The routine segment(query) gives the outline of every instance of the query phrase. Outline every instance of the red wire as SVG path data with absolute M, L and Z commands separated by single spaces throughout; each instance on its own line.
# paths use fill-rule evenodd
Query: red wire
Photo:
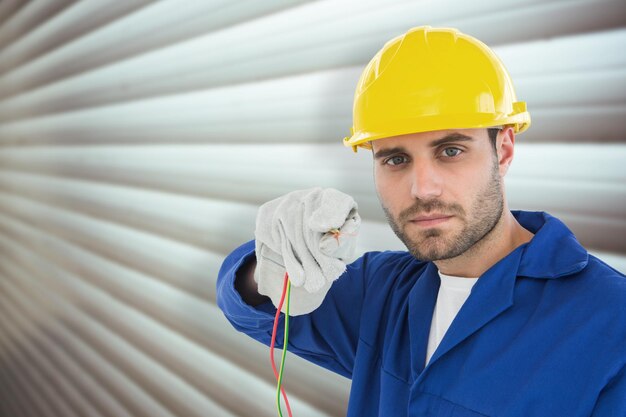
M 279 376 L 276 366 L 274 356 L 274 349 L 275 343 L 280 314 L 285 299 L 288 281 L 288 275 L 289 274 L 285 273 L 284 280 L 283 289 L 280 301 L 275 316 L 270 348 L 270 356 L 272 368 L 275 376 L 278 382 Z M 291 408 L 285 392 L 281 385 L 281 392 L 283 396 L 287 409 L 289 417 L 293 417 L 292 416 Z M 283 350 L 287 348 L 286 346 L 283 346 Z

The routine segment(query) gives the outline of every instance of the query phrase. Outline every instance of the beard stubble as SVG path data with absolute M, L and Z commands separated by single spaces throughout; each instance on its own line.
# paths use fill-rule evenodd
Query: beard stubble
M 472 203 L 469 215 L 459 203 L 446 203 L 438 199 L 424 200 L 415 200 L 414 204 L 400 213 L 396 220 L 384 205 L 382 206 L 388 221 L 393 231 L 404 244 L 412 255 L 419 260 L 426 261 L 433 261 L 454 258 L 467 252 L 491 233 L 502 217 L 503 207 L 502 179 L 499 175 L 497 160 L 494 159 L 494 163 L 488 183 L 481 190 Z M 451 232 L 449 236 L 445 236 L 446 232 L 442 228 L 433 227 L 420 232 L 416 240 L 406 232 L 406 227 L 412 217 L 422 214 L 427 214 L 432 212 L 453 216 L 464 224 L 458 233 Z

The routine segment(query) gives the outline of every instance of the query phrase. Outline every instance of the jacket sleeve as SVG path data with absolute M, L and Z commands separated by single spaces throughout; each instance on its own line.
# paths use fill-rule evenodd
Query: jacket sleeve
M 290 317 L 289 341 L 288 347 L 289 351 L 314 363 L 351 379 L 358 340 L 361 313 L 367 282 L 367 264 L 369 253 L 348 266 L 347 271 L 334 282 L 320 307 L 309 314 Z M 230 323 L 238 330 L 269 346 L 271 341 L 271 337 L 276 309 L 271 302 L 254 307 L 245 303 L 234 287 L 235 276 L 239 268 L 249 259 L 254 256 L 254 241 L 250 241 L 233 251 L 224 261 L 218 275 L 217 284 L 217 303 Z M 285 315 L 281 313 L 277 334 L 276 347 L 282 348 Z
M 595 405 L 592 417 L 603 417 L 626 416 L 626 366 L 624 366 L 610 381 L 602 390 Z

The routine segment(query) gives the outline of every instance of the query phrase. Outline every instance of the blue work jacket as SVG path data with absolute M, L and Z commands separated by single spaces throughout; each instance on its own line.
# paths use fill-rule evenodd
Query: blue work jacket
M 518 221 L 535 235 L 531 241 L 515 249 L 481 276 L 427 365 L 425 361 L 430 326 L 440 280 L 434 263 L 418 261 L 407 252 L 369 252 L 347 267 L 347 271 L 333 284 L 321 306 L 310 314 L 291 318 L 288 350 L 310 361 L 352 379 L 348 410 L 349 417 L 388 417 L 419 416 L 474 417 L 481 416 L 514 417 L 626 417 L 626 281 L 625 276 L 586 252 L 563 222 L 546 213 L 512 211 Z M 275 309 L 269 302 L 254 308 L 243 302 L 233 285 L 237 270 L 254 252 L 254 241 L 242 245 L 226 258 L 220 271 L 217 284 L 218 304 L 234 327 L 269 346 Z

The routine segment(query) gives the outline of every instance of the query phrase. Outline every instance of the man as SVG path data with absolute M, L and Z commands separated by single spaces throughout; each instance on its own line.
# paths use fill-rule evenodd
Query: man
M 359 221 L 349 197 L 333 191 L 316 189 L 293 192 L 260 207 L 255 241 L 243 245 L 226 258 L 218 278 L 218 303 L 233 326 L 268 345 L 276 305 L 284 271 L 289 273 L 295 292 L 296 316 L 291 318 L 290 351 L 352 379 L 348 416 L 569 416 L 626 416 L 626 277 L 586 252 L 563 223 L 544 212 L 509 211 L 502 181 L 513 159 L 515 136 L 531 125 L 525 103 L 516 101 L 513 85 L 503 65 L 485 44 L 456 30 L 418 27 L 387 43 L 364 69 L 355 95 L 353 136 L 344 140 L 346 146 L 370 148 L 373 154 L 376 189 L 390 225 L 410 252 L 369 252 L 338 273 L 333 263 L 348 259 L 342 242 L 350 241 Z M 337 253 L 330 250 L 328 232 L 339 233 Z

